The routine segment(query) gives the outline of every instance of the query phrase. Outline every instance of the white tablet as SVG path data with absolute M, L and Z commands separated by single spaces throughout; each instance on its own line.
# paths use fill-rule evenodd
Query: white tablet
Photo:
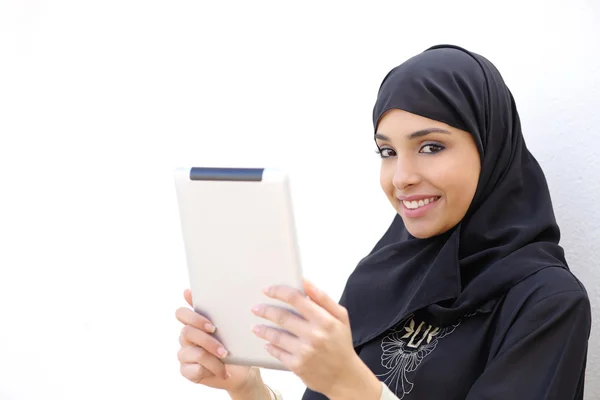
M 230 364 L 259 366 L 265 368 L 285 370 L 284 366 L 264 349 L 265 341 L 255 336 L 250 329 L 257 324 L 269 325 L 269 321 L 252 315 L 251 307 L 260 303 L 273 304 L 290 309 L 285 303 L 266 297 L 262 292 L 263 288 L 273 285 L 287 285 L 302 290 L 302 275 L 293 214 L 288 174 L 284 171 L 266 168 L 216 168 L 195 167 L 176 169 L 175 174 L 176 189 L 194 309 L 212 321 L 217 328 L 216 336 L 230 353 L 223 361 Z

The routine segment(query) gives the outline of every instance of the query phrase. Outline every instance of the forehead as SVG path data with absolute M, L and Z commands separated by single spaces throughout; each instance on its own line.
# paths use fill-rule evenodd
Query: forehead
M 440 128 L 449 131 L 456 131 L 456 129 L 444 123 L 399 109 L 391 109 L 384 113 L 378 123 L 376 132 L 387 136 L 397 134 L 409 133 L 426 128 Z

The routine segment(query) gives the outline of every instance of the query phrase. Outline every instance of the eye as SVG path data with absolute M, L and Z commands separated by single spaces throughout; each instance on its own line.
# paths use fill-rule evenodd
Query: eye
M 381 158 L 387 158 L 396 155 L 395 151 L 389 148 L 378 148 L 376 151 L 376 153 L 380 155 Z
M 432 143 L 422 146 L 419 152 L 424 153 L 431 154 L 439 152 L 445 149 L 445 147 L 441 145 L 437 144 L 430 144 Z

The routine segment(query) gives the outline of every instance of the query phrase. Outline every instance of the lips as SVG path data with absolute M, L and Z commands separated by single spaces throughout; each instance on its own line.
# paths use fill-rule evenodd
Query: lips
M 424 196 L 418 196 L 404 197 L 399 199 L 402 207 L 401 212 L 402 216 L 406 218 L 419 218 L 424 216 L 431 210 L 437 206 L 442 196 L 432 196 L 426 195 Z

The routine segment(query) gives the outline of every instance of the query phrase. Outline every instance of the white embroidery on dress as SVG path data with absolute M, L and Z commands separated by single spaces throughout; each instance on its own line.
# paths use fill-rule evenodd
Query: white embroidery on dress
M 461 321 L 445 328 L 438 328 L 421 321 L 416 321 L 413 315 L 409 315 L 398 324 L 391 333 L 382 340 L 382 354 L 381 359 L 382 365 L 390 371 L 376 376 L 384 378 L 383 381 L 396 395 L 401 400 L 413 390 L 413 383 L 409 381 L 407 374 L 416 370 L 424 358 L 435 349 L 440 339 L 450 334 L 460 325 Z

